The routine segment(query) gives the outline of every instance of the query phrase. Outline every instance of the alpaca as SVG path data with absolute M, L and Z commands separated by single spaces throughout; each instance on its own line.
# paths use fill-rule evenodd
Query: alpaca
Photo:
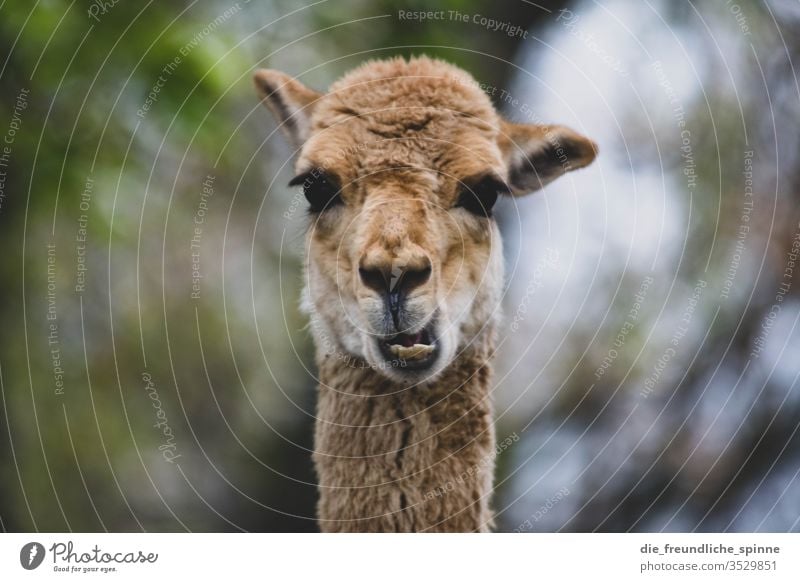
M 301 303 L 310 318 L 319 372 L 318 403 L 313 457 L 319 480 L 318 518 L 322 532 L 486 532 L 494 525 L 490 507 L 495 449 L 490 388 L 492 355 L 500 316 L 499 304 L 504 277 L 501 238 L 491 209 L 499 195 L 524 195 L 593 160 L 598 150 L 592 141 L 563 126 L 515 124 L 501 118 L 471 75 L 443 61 L 420 57 L 368 62 L 344 76 L 322 95 L 278 70 L 258 70 L 253 77 L 260 96 L 298 151 L 297 175 L 289 184 L 301 186 L 309 203 L 310 223 L 306 238 L 305 286 Z

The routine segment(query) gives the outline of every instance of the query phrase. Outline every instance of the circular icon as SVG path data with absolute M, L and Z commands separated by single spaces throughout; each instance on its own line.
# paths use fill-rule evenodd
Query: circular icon
M 45 555 L 45 549 L 43 545 L 37 542 L 29 542 L 23 546 L 20 552 L 20 562 L 23 568 L 27 570 L 32 570 L 40 566 L 44 559 Z

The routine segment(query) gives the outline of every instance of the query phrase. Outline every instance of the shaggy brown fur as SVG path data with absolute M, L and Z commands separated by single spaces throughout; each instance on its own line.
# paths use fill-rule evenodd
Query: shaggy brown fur
M 339 192 L 326 207 L 315 209 L 307 237 L 308 255 L 303 307 L 309 313 L 317 347 L 320 382 L 314 459 L 320 482 L 319 520 L 322 531 L 487 531 L 493 523 L 489 505 L 495 442 L 491 417 L 489 360 L 493 349 L 503 278 L 501 238 L 489 211 L 464 203 L 466 193 L 479 192 L 481 203 L 488 199 L 485 185 L 517 195 L 533 191 L 566 172 L 589 164 L 597 153 L 593 142 L 564 127 L 513 124 L 503 120 L 469 74 L 444 62 L 423 58 L 368 62 L 319 94 L 279 71 L 260 70 L 254 75 L 258 91 L 300 152 L 296 168 L 312 201 L 320 172 L 333 187 L 321 192 Z M 384 347 L 401 335 L 434 338 L 423 345 L 437 351 L 418 366 L 397 366 L 406 360 L 387 358 Z M 389 319 L 387 298 L 396 272 L 409 277 L 402 310 Z
M 321 377 L 332 379 L 320 386 L 314 458 L 320 478 L 321 496 L 319 511 L 322 531 L 408 532 L 421 531 L 485 531 L 492 521 L 488 505 L 492 479 L 494 440 L 488 391 L 489 371 L 484 365 L 486 354 L 473 354 L 458 359 L 437 382 L 430 385 L 404 388 L 355 362 L 345 368 L 330 355 L 320 365 Z

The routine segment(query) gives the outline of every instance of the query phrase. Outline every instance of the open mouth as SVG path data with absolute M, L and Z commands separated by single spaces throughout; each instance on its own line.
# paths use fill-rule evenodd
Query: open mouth
M 402 333 L 379 339 L 380 350 L 387 359 L 399 361 L 410 367 L 419 368 L 432 363 L 438 350 L 438 346 L 431 332 L 431 325 L 416 333 Z

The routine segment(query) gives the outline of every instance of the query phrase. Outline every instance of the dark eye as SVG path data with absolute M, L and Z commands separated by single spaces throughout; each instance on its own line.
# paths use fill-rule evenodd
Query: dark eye
M 319 168 L 315 168 L 310 171 L 297 176 L 289 182 L 289 186 L 293 186 L 302 185 L 304 194 L 310 205 L 310 211 L 314 213 L 319 213 L 331 207 L 342 203 L 338 181 L 323 170 Z
M 462 184 L 460 194 L 455 206 L 463 208 L 476 216 L 487 217 L 492 217 L 492 209 L 499 195 L 503 193 L 509 193 L 510 189 L 503 181 L 493 176 L 487 176 L 474 180 L 465 180 Z

